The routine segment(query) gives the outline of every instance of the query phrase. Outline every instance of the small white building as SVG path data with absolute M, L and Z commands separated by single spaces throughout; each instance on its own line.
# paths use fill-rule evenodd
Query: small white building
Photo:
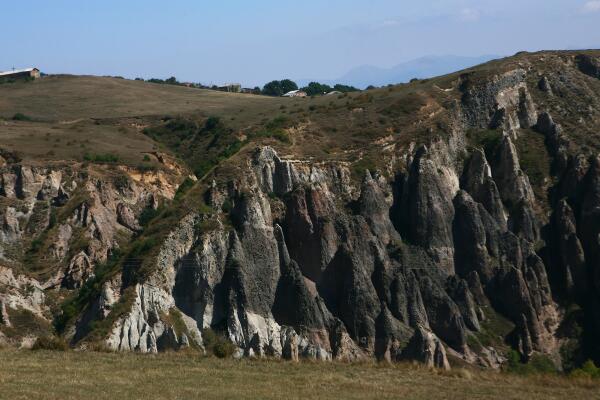
M 299 90 L 293 90 L 282 95 L 282 97 L 306 97 L 307 95 L 307 93 L 303 91 Z

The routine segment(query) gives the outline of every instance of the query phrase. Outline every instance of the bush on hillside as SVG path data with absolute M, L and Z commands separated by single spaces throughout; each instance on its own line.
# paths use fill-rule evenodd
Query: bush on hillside
M 181 183 L 176 192 L 175 195 L 174 200 L 178 200 L 182 197 L 194 186 L 195 182 L 195 181 L 188 177 L 186 177 L 186 179 Z
M 29 121 L 33 120 L 28 116 L 22 113 L 16 113 L 12 118 L 13 121 Z
M 204 128 L 206 131 L 210 131 L 213 130 L 219 126 L 220 122 L 221 122 L 219 117 L 213 116 L 209 116 L 205 122 Z
M 119 157 L 117 155 L 109 153 L 103 154 L 95 154 L 85 153 L 83 157 L 84 160 L 87 161 L 99 163 L 115 163 L 119 161 Z
M 516 350 L 511 350 L 507 355 L 508 360 L 506 367 L 507 371 L 513 373 L 520 375 L 527 375 L 539 373 L 549 374 L 558 372 L 554 363 L 546 356 L 537 354 L 533 355 L 528 362 L 524 363 L 520 354 Z
M 37 338 L 31 349 L 35 351 L 40 350 L 60 351 L 64 351 L 68 350 L 68 345 L 62 340 L 56 337 L 47 336 L 45 337 L 41 337 Z
M 585 378 L 600 379 L 600 369 L 595 365 L 593 361 L 588 360 L 579 368 L 572 371 L 569 375 L 573 377 L 581 378 Z
M 219 358 L 227 358 L 232 357 L 237 347 L 230 341 L 226 338 L 218 334 L 210 328 L 202 330 L 202 336 L 204 344 L 207 354 L 212 354 Z

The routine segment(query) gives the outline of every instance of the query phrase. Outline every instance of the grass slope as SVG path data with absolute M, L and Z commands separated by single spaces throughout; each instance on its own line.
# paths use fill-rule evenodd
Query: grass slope
M 81 160 L 86 152 L 116 154 L 122 162 L 138 165 L 142 160 L 144 152 L 159 149 L 173 153 L 191 164 L 191 169 L 206 171 L 226 152 L 230 153 L 248 142 L 277 137 L 267 126 L 275 121 L 285 121 L 286 139 L 270 141 L 284 156 L 322 160 L 341 160 L 353 163 L 359 176 L 365 168 L 384 168 L 382 154 L 393 154 L 412 142 L 421 143 L 437 137 L 448 135 L 452 130 L 451 115 L 461 95 L 457 87 L 461 74 L 468 73 L 472 84 L 488 81 L 490 77 L 508 71 L 528 66 L 551 77 L 573 60 L 579 52 L 521 53 L 515 56 L 491 62 L 445 76 L 362 92 L 309 98 L 281 98 L 229 93 L 113 78 L 84 76 L 51 76 L 35 81 L 0 85 L 0 131 L 4 133 L 2 146 L 23 153 L 28 160 Z M 538 74 L 532 74 L 529 86 L 540 109 L 549 111 L 584 150 L 596 149 L 598 141 L 595 131 L 599 117 L 591 111 L 583 123 L 570 117 L 585 114 L 588 100 L 600 101 L 595 94 L 600 90 L 600 81 L 578 72 L 575 67 L 570 67 L 569 83 L 555 88 L 556 94 L 551 97 L 537 89 Z M 218 116 L 230 135 L 220 135 L 225 146 L 216 153 L 212 141 L 208 160 L 198 160 L 208 151 L 205 143 L 189 146 L 190 142 L 210 137 L 198 129 L 193 135 L 177 138 L 177 143 L 165 135 L 143 135 L 144 128 L 161 127 L 167 117 L 184 119 L 201 127 L 210 116 Z M 579 93 L 580 88 L 587 88 L 587 93 Z
M 35 119 L 46 121 L 68 121 L 92 118 L 102 119 L 107 118 L 117 118 L 189 112 L 197 110 L 217 111 L 227 109 L 230 105 L 243 106 L 250 104 L 263 107 L 273 102 L 271 98 L 241 94 L 233 94 L 178 86 L 157 84 L 123 79 L 91 76 L 59 76 L 46 77 L 36 81 L 0 85 L 0 116 L 11 117 L 18 112 Z
M 422 399 L 470 398 L 475 399 L 586 399 L 597 398 L 600 385 L 590 380 L 572 379 L 550 376 L 532 376 L 527 378 L 490 372 L 476 372 L 457 371 L 451 372 L 429 371 L 420 367 L 402 364 L 394 365 L 327 363 L 293 363 L 269 360 L 240 360 L 208 358 L 190 354 L 177 354 L 169 353 L 152 356 L 147 355 L 82 352 L 61 352 L 2 350 L 0 356 L 0 397 L 14 399 L 69 399 L 92 398 L 98 399 L 137 398 L 171 399 L 175 398 L 256 399 L 305 399 L 309 398 L 332 399 L 395 399 L 399 398 Z
M 283 99 L 243 94 L 236 94 L 113 78 L 84 76 L 51 76 L 32 82 L 20 82 L 0 85 L 0 117 L 1 147 L 18 153 L 29 162 L 43 162 L 49 160 L 69 160 L 82 161 L 85 154 L 98 155 L 114 154 L 120 163 L 136 165 L 143 161 L 145 153 L 159 149 L 158 145 L 142 132 L 145 127 L 155 125 L 167 115 L 193 115 L 197 118 L 205 118 L 211 115 L 226 116 L 233 130 L 257 123 L 278 110 Z

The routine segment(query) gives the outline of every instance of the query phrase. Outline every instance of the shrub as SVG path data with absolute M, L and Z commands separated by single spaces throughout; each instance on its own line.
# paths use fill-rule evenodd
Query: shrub
M 43 238 L 37 238 L 33 240 L 32 240 L 29 252 L 34 253 L 38 252 L 42 247 L 44 243 L 44 242 Z
M 411 92 L 402 98 L 383 108 L 380 112 L 389 117 L 404 117 L 411 116 L 417 113 L 426 105 L 426 101 L 424 97 L 417 93 Z M 373 96 L 370 94 L 364 94 L 356 98 L 357 102 L 365 103 L 366 102 L 373 102 Z
M 101 353 L 112 353 L 115 351 L 109 347 L 103 342 L 93 342 L 88 345 L 87 350 L 94 352 Z
M 560 354 L 563 364 L 563 368 L 567 371 L 571 371 L 576 369 L 579 364 L 580 366 L 583 359 L 583 353 L 579 339 L 570 338 L 560 347 Z
M 48 229 L 50 229 L 57 225 L 57 215 L 55 210 L 53 208 L 51 212 L 50 212 L 48 224 Z
M 105 263 L 97 265 L 94 271 L 95 275 L 86 281 L 79 291 L 66 299 L 61 305 L 61 313 L 55 317 L 53 324 L 56 331 L 62 333 L 66 328 L 68 323 L 76 317 L 91 301 L 99 295 L 105 277 L 111 274 L 119 267 L 122 254 L 120 250 L 116 249 L 110 255 Z
M 145 172 L 156 171 L 157 169 L 158 168 L 154 165 L 150 164 L 146 164 L 140 163 L 142 164 L 138 164 L 136 167 L 137 170 L 143 173 Z
M 194 174 L 199 180 L 203 177 L 215 166 L 217 162 L 213 160 L 205 160 L 205 159 L 197 162 L 197 164 L 194 169 Z
M 549 374 L 558 372 L 554 364 L 547 356 L 539 355 L 534 355 L 529 362 L 528 365 L 532 370 L 532 372 L 537 373 L 544 373 Z
M 510 350 L 506 357 L 508 358 L 507 365 L 507 371 L 513 373 L 521 375 L 526 375 L 540 373 L 556 373 L 557 369 L 551 360 L 546 356 L 537 354 L 532 356 L 528 363 L 523 363 L 521 356 L 516 350 Z
M 158 240 L 153 237 L 148 238 L 143 238 L 133 244 L 129 256 L 133 258 L 142 256 L 146 254 L 151 250 L 156 247 L 160 244 Z
M 162 208 L 158 207 L 160 208 L 155 209 L 151 207 L 146 207 L 141 213 L 138 220 L 140 225 L 144 227 L 162 211 Z
M 521 168 L 528 176 L 530 181 L 534 188 L 539 188 L 543 185 L 546 178 L 550 176 L 550 169 L 551 161 L 546 149 L 544 136 L 536 132 L 529 130 L 519 132 L 519 140 L 514 142 L 517 149 Z
M 121 191 L 129 187 L 129 179 L 126 175 L 122 174 L 119 174 L 113 178 L 113 182 L 116 188 Z
M 228 358 L 232 357 L 235 351 L 236 347 L 231 342 L 227 341 L 220 341 L 213 346 L 213 353 L 216 357 L 221 358 Z
M 290 143 L 290 139 L 288 134 L 287 133 L 287 132 L 282 129 L 277 129 L 272 131 L 270 130 L 263 130 L 255 133 L 253 137 L 260 138 L 274 138 L 284 143 Z
M 232 203 L 230 199 L 226 199 L 223 203 L 221 208 L 223 212 L 227 213 L 231 212 L 231 211 L 233 207 Z
M 35 351 L 40 350 L 63 351 L 68 350 L 68 345 L 62 340 L 56 337 L 47 336 L 45 337 L 40 337 L 36 340 L 31 349 Z
M 472 146 L 483 148 L 487 159 L 489 160 L 493 158 L 494 151 L 498 146 L 502 140 L 502 134 L 501 130 L 471 130 L 467 133 L 467 137 Z
M 85 153 L 83 159 L 86 161 L 88 161 L 100 163 L 115 163 L 119 161 L 119 157 L 117 155 L 109 153 L 105 154 L 95 154 Z
M 182 183 L 181 183 L 176 192 L 175 195 L 174 200 L 178 200 L 193 187 L 195 183 L 191 178 L 187 177 L 186 178 Z
M 16 113 L 12 118 L 12 120 L 17 121 L 31 121 L 32 119 L 28 116 L 22 113 Z
M 374 159 L 373 160 L 370 156 L 366 156 L 355 162 L 352 166 L 351 171 L 352 177 L 358 181 L 360 181 L 364 178 L 366 170 L 369 170 L 371 174 L 377 170 L 377 165 Z
M 227 358 L 232 357 L 237 347 L 230 341 L 226 338 L 218 334 L 209 328 L 203 330 L 202 335 L 205 348 L 208 354 L 212 354 L 219 358 Z
M 165 125 L 166 131 L 162 129 L 158 129 L 150 130 L 151 133 L 155 133 L 158 137 L 166 133 L 170 133 L 174 134 L 173 138 L 180 140 L 194 137 L 198 130 L 198 124 L 194 121 L 182 118 L 176 118 L 174 119 L 170 119 Z
M 570 376 L 573 377 L 600 379 L 600 368 L 596 367 L 593 361 L 588 360 L 579 368 L 571 371 Z
M 288 127 L 290 123 L 289 118 L 285 116 L 281 115 L 276 117 L 270 121 L 265 125 L 267 129 L 271 130 L 274 129 L 279 129 Z
M 215 116 L 212 116 L 208 118 L 205 123 L 204 129 L 208 131 L 212 130 L 219 126 L 220 122 L 220 118 Z
M 229 158 L 237 153 L 243 147 L 244 143 L 244 142 L 241 141 L 236 139 L 233 143 L 229 144 L 225 149 L 220 152 L 217 158 L 218 162 Z

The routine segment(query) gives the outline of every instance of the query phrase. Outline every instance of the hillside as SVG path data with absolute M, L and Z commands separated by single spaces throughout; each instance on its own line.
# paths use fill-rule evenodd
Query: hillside
M 7 135 L 2 139 L 5 149 L 19 151 L 27 160 L 59 160 L 70 159 L 81 160 L 86 152 L 107 153 L 115 154 L 131 164 L 141 162 L 144 153 L 152 151 L 157 146 L 139 132 L 142 128 L 170 115 L 194 115 L 199 118 L 211 115 L 239 115 L 242 124 L 259 122 L 262 115 L 272 113 L 279 105 L 279 99 L 257 96 L 232 94 L 177 86 L 163 85 L 113 78 L 69 76 L 51 76 L 35 82 L 9 84 L 1 86 L 0 116 L 4 118 L 1 130 Z M 26 121 L 12 121 L 14 115 L 20 113 L 26 117 Z
M 278 100 L 266 97 L 228 93 L 170 85 L 166 85 L 106 77 L 58 75 L 31 82 L 10 84 L 2 87 L 3 97 L 0 103 L 0 108 L 5 117 L 17 112 L 21 112 L 36 119 L 53 122 L 70 121 L 77 119 L 106 119 L 129 118 L 199 111 L 232 113 L 236 108 L 258 108 L 267 110 Z
M 0 342 L 29 347 L 37 338 L 52 335 L 79 349 L 148 352 L 185 349 L 258 357 L 352 361 L 372 359 L 393 361 L 417 360 L 430 366 L 502 369 L 513 362 L 570 372 L 590 359 L 600 362 L 598 302 L 600 291 L 600 213 L 600 51 L 522 53 L 440 77 L 362 92 L 302 99 L 233 94 L 111 78 L 52 76 L 38 81 L 0 85 L 0 273 Z

